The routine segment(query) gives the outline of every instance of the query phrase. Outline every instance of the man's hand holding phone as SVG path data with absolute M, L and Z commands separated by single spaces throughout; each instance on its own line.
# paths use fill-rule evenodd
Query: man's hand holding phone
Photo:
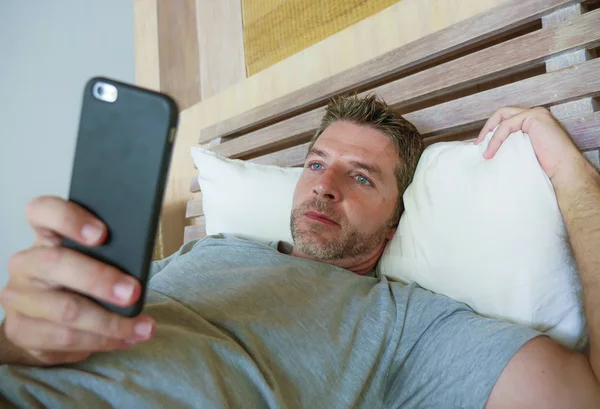
M 0 345 L 3 337 L 19 348 L 21 354 L 17 362 L 4 362 L 4 356 L 0 357 L 0 364 L 11 363 L 34 365 L 54 365 L 82 361 L 94 352 L 124 349 L 151 338 L 155 325 L 153 319 L 143 315 L 133 318 L 123 317 L 102 307 L 81 294 L 122 307 L 133 305 L 141 295 L 142 290 L 138 280 L 106 264 L 73 250 L 61 246 L 61 239 L 65 237 L 87 246 L 98 246 L 107 238 L 107 230 L 104 224 L 84 209 L 76 204 L 57 197 L 42 197 L 32 200 L 26 210 L 27 218 L 37 234 L 33 247 L 15 254 L 9 261 L 9 282 L 0 294 L 0 302 L 7 313 L 3 326 L 4 333 L 0 333 Z

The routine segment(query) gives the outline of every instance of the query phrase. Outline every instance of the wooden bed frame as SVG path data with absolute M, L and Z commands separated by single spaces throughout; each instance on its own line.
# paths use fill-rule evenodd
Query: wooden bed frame
M 567 129 L 579 147 L 596 166 L 600 166 L 600 116 L 598 100 L 600 93 L 600 0 L 586 1 L 552 0 L 507 0 L 498 6 L 446 28 L 399 47 L 368 61 L 198 131 L 198 144 L 209 144 L 210 148 L 229 157 L 282 166 L 299 166 L 303 164 L 308 142 L 317 128 L 328 98 L 341 94 L 374 92 L 399 111 L 420 130 L 427 144 L 442 141 L 471 139 L 476 135 L 485 121 L 497 108 L 508 105 L 526 107 L 547 106 Z M 189 189 L 195 196 L 187 204 L 186 215 L 191 225 L 185 228 L 184 241 L 205 237 L 205 229 L 201 193 L 195 176 Z

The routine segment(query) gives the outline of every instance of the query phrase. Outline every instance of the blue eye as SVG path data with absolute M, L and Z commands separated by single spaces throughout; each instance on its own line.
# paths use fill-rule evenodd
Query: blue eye
M 356 179 L 360 184 L 365 185 L 370 185 L 371 183 L 369 179 L 361 175 L 357 175 L 359 176 L 356 176 Z
M 323 166 L 321 164 L 317 163 L 312 163 L 307 166 L 312 170 L 322 170 L 323 168 Z

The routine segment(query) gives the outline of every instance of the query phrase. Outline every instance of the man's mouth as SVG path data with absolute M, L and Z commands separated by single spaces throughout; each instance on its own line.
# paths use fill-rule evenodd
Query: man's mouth
M 308 212 L 304 214 L 306 215 L 305 216 L 312 220 L 326 224 L 332 225 L 339 226 L 339 224 L 335 222 L 328 217 L 326 215 L 315 212 Z

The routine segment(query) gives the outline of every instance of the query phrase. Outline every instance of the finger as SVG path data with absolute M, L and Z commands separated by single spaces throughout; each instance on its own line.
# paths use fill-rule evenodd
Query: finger
M 62 247 L 34 247 L 14 254 L 9 261 L 9 274 L 19 280 L 25 279 L 42 281 L 53 287 L 63 287 L 118 306 L 129 306 L 138 300 L 141 294 L 141 284 L 133 277 L 128 275 L 113 267 L 73 250 Z
M 123 340 L 115 339 L 74 329 L 43 320 L 29 317 L 17 313 L 6 318 L 4 326 L 6 337 L 14 344 L 24 349 L 33 349 L 51 351 L 102 351 L 122 348 L 126 344 Z
M 26 216 L 32 226 L 35 230 L 44 245 L 44 239 L 48 239 L 55 243 L 57 237 L 66 237 L 81 244 L 91 246 L 101 244 L 105 239 L 107 235 L 107 228 L 99 219 L 83 208 L 73 202 L 67 201 L 58 197 L 50 196 L 43 196 L 32 200 L 26 207 Z
M 525 109 L 517 107 L 505 107 L 497 110 L 486 122 L 479 134 L 475 142 L 476 145 L 484 141 L 489 132 L 492 132 L 501 122 L 525 111 Z
M 42 246 L 53 247 L 60 246 L 62 241 L 62 237 L 55 232 L 51 230 L 40 228 L 34 227 L 36 234 L 35 240 L 33 246 Z
M 516 132 L 522 129 L 523 123 L 527 118 L 526 114 L 522 113 L 512 117 L 502 122 L 491 139 L 483 156 L 485 159 L 489 159 L 493 158 L 501 146 L 511 133 Z
M 132 318 L 123 317 L 106 309 L 90 300 L 77 294 L 61 290 L 47 291 L 32 291 L 7 288 L 0 295 L 3 304 L 7 305 L 12 311 L 31 318 L 40 319 L 71 328 L 115 339 L 125 340 L 144 341 L 148 340 L 153 334 L 155 326 L 154 321 L 151 317 L 143 316 Z

